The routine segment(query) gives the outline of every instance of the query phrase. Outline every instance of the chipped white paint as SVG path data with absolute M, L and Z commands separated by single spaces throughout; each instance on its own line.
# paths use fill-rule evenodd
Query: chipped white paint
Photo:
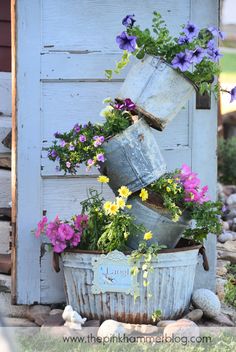
M 81 314 L 89 319 L 101 319 L 99 320 L 114 319 L 120 321 L 132 323 L 152 323 L 151 315 L 158 309 L 161 309 L 163 319 L 175 319 L 180 317 L 189 308 L 190 300 L 192 294 L 198 255 L 198 249 L 191 249 L 191 250 L 159 254 L 157 259 L 152 259 L 153 272 L 149 274 L 149 284 L 148 288 L 143 286 L 143 279 L 141 274 L 138 275 L 139 296 L 135 301 L 133 295 L 117 292 L 108 292 L 97 294 L 92 294 L 92 285 L 94 277 L 92 262 L 93 258 L 99 258 L 101 254 L 75 253 L 71 253 L 67 252 L 62 255 L 67 292 L 68 303 Z M 152 297 L 149 297 L 148 293 L 152 293 Z
M 90 120 L 94 122 L 102 121 L 99 112 L 103 107 L 101 101 L 108 96 L 116 96 L 126 72 L 109 83 L 104 78 L 104 68 L 114 68 L 114 60 L 121 55 L 113 38 L 122 30 L 121 19 L 128 13 L 135 13 L 141 27 L 150 26 L 153 10 L 160 11 L 170 27 L 172 34 L 176 34 L 181 24 L 191 19 L 200 26 L 217 24 L 217 0 L 185 0 L 181 1 L 167 0 L 156 0 L 134 1 L 119 0 L 119 2 L 103 0 L 34 0 L 17 1 L 17 87 L 17 107 L 18 151 L 17 157 L 18 193 L 17 205 L 18 209 L 17 266 L 17 303 L 52 302 L 61 300 L 63 291 L 63 279 L 50 269 L 50 255 L 43 252 L 40 259 L 40 241 L 36 240 L 31 232 L 42 215 L 43 210 L 47 210 L 48 217 L 52 218 L 58 213 L 62 218 L 71 216 L 80 210 L 80 201 L 86 197 L 86 189 L 96 184 L 96 174 L 87 174 L 83 168 L 77 177 L 61 177 L 55 170 L 55 164 L 47 160 L 42 149 L 53 141 L 53 132 L 68 130 L 77 122 L 82 123 Z M 214 100 L 212 111 L 195 111 L 194 99 L 187 103 L 185 107 L 163 132 L 154 131 L 169 170 L 179 166 L 184 162 L 192 165 L 194 170 L 199 172 L 204 182 L 210 185 L 211 195 L 215 195 L 216 166 L 215 159 L 216 112 Z M 201 286 L 209 286 L 210 275 L 200 272 Z M 106 187 L 106 197 L 112 196 L 111 191 Z

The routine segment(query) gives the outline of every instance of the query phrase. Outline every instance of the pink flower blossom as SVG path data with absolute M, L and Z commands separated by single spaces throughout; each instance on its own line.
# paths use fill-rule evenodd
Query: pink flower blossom
M 72 227 L 68 224 L 61 224 L 58 229 L 58 237 L 59 237 L 61 241 L 70 240 L 71 240 L 71 239 L 74 235 L 74 231 Z
M 82 229 L 86 227 L 88 220 L 88 216 L 84 214 L 79 214 L 81 215 L 77 215 L 74 222 L 75 228 L 79 230 L 82 228 Z
M 60 253 L 64 251 L 66 247 L 67 247 L 65 242 L 62 242 L 58 240 L 56 240 L 54 245 L 53 247 L 53 251 L 57 253 Z
M 35 235 L 38 238 L 42 232 L 43 233 L 45 231 L 46 225 L 48 220 L 46 216 L 44 216 L 41 221 L 37 224 L 37 229 Z
M 71 241 L 72 242 L 70 242 L 73 247 L 77 247 L 81 239 L 81 233 L 75 233 Z

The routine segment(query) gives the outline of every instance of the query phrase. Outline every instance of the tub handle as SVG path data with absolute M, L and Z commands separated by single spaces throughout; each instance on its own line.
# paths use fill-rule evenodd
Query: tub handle
M 53 256 L 52 260 L 53 268 L 54 269 L 56 273 L 60 272 L 60 268 L 59 259 L 60 257 L 58 253 L 53 252 Z
M 206 254 L 206 250 L 204 246 L 202 246 L 199 250 L 199 254 L 201 254 L 203 259 L 203 267 L 205 271 L 209 271 L 209 264 L 208 259 Z

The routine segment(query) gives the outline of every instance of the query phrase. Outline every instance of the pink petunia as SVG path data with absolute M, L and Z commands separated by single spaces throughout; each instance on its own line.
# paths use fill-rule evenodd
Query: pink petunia
M 74 222 L 75 228 L 79 229 L 86 227 L 88 220 L 88 216 L 84 214 L 79 214 L 81 215 L 77 215 Z
M 41 234 L 42 233 L 45 231 L 46 225 L 48 220 L 46 216 L 44 216 L 41 221 L 37 224 L 37 229 L 35 235 L 38 238 Z
M 70 240 L 74 235 L 74 231 L 72 227 L 68 224 L 61 224 L 58 229 L 58 237 L 59 237 L 61 241 Z

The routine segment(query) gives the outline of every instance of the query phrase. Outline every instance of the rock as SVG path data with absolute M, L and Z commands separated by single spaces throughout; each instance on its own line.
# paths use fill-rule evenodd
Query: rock
M 221 300 L 219 301 L 224 301 L 225 295 L 225 288 L 224 288 L 227 281 L 226 279 L 221 278 L 217 278 L 216 281 L 216 293 L 218 297 Z
M 61 313 L 57 313 L 59 314 L 48 315 L 44 322 L 45 323 L 41 326 L 63 326 L 64 324 L 64 318 L 63 320 L 62 315 Z
M 125 334 L 125 329 L 124 324 L 121 323 L 111 319 L 103 322 L 99 328 L 97 334 L 97 336 L 101 338 L 115 336 L 121 335 Z
M 170 324 L 172 324 L 176 322 L 176 320 L 162 320 L 157 323 L 157 327 L 161 327 L 164 328 Z
M 230 227 L 228 222 L 227 221 L 223 221 L 222 224 L 223 230 L 228 231 Z
M 218 257 L 221 259 L 228 260 L 232 263 L 230 264 L 236 264 L 236 241 L 228 241 L 223 244 L 217 245 L 217 249 L 218 247 L 220 250 L 218 253 Z
M 89 320 L 85 322 L 84 327 L 99 327 L 100 325 L 100 324 L 99 320 Z
M 228 306 L 223 302 L 220 304 L 222 305 L 221 312 L 232 320 L 236 326 L 236 309 L 235 309 L 232 307 Z
M 231 208 L 224 217 L 225 219 L 226 217 L 227 221 L 233 220 L 236 216 L 236 210 L 234 207 L 233 209 Z
M 230 261 L 222 260 L 218 260 L 217 262 L 216 275 L 219 276 L 223 276 L 227 274 L 227 268 L 226 268 L 229 264 L 230 266 Z
M 85 343 L 95 343 L 97 334 L 99 328 L 97 327 L 82 327 L 82 330 L 72 330 L 65 326 L 45 326 L 43 325 L 40 330 L 40 334 L 54 338 L 58 338 L 69 337 L 69 336 L 74 337 L 78 336 L 79 337 L 84 337 L 85 339 Z M 64 350 L 69 350 L 67 349 L 66 349 Z
M 227 199 L 226 202 L 229 206 L 235 205 L 233 206 L 236 206 L 236 193 L 231 194 Z
M 236 186 L 232 185 L 228 186 L 227 185 L 222 187 L 224 188 L 219 190 L 221 191 L 222 189 L 224 193 L 224 194 L 229 197 L 231 194 L 236 193 Z
M 50 312 L 50 308 L 49 306 L 39 305 L 35 305 L 33 306 L 29 306 L 27 313 L 27 318 L 32 321 L 36 323 L 37 325 L 42 326 L 44 323 Z
M 227 241 L 231 241 L 233 240 L 233 236 L 231 232 L 229 231 L 225 232 L 227 231 L 224 232 L 220 235 L 219 235 L 217 239 L 218 239 L 219 242 L 224 243 Z
M 199 289 L 195 290 L 192 296 L 192 302 L 193 306 L 202 310 L 204 315 L 211 318 L 217 316 L 220 312 L 221 307 L 219 299 L 213 292 L 207 289 L 201 288 L 203 289 Z
M 63 311 L 62 309 L 52 309 L 49 314 L 50 315 L 54 315 L 61 314 L 62 317 Z
M 190 312 L 186 315 L 185 314 L 184 319 L 186 319 L 190 320 L 194 322 L 196 322 L 200 320 L 201 320 L 201 319 L 203 315 L 203 311 L 200 309 L 194 309 L 194 310 Z
M 160 330 L 157 326 L 146 324 L 130 324 L 124 323 L 123 325 L 125 329 L 125 334 L 130 335 L 146 335 L 144 336 L 151 335 L 156 335 L 158 334 Z
M 228 260 L 232 263 L 230 264 L 236 264 L 236 253 L 227 251 L 218 251 L 218 257 L 219 259 Z
M 3 320 L 4 326 L 9 327 L 37 327 L 37 325 L 36 324 L 32 322 L 27 319 L 21 318 L 5 317 Z
M 192 321 L 187 319 L 181 319 L 179 320 L 178 320 L 174 323 L 170 324 L 165 327 L 164 332 L 163 334 L 165 339 L 173 337 L 184 337 L 189 339 L 192 337 L 199 337 L 200 335 L 199 327 Z
M 222 313 L 221 313 L 213 319 L 211 320 L 214 322 L 222 326 L 227 326 L 231 327 L 235 326 L 235 325 L 228 316 Z
M 11 317 L 24 318 L 27 316 L 28 306 L 24 305 L 11 305 L 11 294 L 8 292 L 0 292 L 0 304 L 1 316 L 6 317 L 10 316 Z

